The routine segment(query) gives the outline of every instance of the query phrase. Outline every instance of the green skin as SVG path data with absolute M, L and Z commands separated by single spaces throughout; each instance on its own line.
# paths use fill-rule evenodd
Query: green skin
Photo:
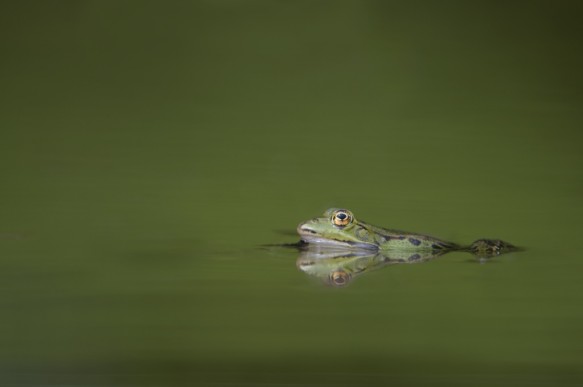
M 467 251 L 479 256 L 489 257 L 516 250 L 514 246 L 501 240 L 481 239 L 474 242 L 469 246 L 461 246 L 454 243 L 441 240 L 430 236 L 376 227 L 362 221 L 358 221 L 350 211 L 345 209 L 331 208 L 326 211 L 322 217 L 314 218 L 304 222 L 298 226 L 297 231 L 304 243 L 315 244 L 332 248 L 339 248 L 355 250 L 363 250 L 384 251 L 395 250 L 416 252 L 425 251 Z M 345 222 L 345 224 L 337 224 L 334 220 Z M 340 221 L 338 217 L 343 217 Z

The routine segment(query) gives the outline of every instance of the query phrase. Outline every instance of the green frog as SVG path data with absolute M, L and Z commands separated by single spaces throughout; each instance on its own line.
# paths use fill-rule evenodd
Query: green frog
M 481 257 L 491 257 L 519 249 L 509 243 L 496 239 L 478 239 L 468 246 L 462 246 L 455 243 L 441 240 L 431 236 L 377 227 L 356 219 L 353 213 L 346 209 L 330 208 L 320 217 L 303 222 L 296 229 L 304 243 L 315 244 L 325 247 L 358 250 L 381 251 L 403 251 L 407 252 L 436 251 L 446 252 L 453 251 L 466 251 Z

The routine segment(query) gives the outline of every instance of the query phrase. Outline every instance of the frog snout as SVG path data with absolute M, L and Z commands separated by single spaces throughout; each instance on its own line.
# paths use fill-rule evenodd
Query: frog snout
M 309 227 L 309 223 L 307 222 L 303 222 L 298 225 L 297 230 L 298 234 L 302 235 L 303 234 L 309 233 L 312 234 L 316 234 L 316 231 Z

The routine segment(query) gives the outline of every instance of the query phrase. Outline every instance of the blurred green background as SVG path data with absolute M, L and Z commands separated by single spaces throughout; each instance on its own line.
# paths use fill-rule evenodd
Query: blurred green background
M 583 382 L 582 184 L 583 69 L 581 2 L 571 1 L 466 2 L 462 1 L 72 1 L 2 2 L 0 15 L 0 386 L 92 385 L 318 385 L 571 386 Z M 471 256 L 456 252 L 424 264 L 392 266 L 364 275 L 343 289 L 327 288 L 295 269 L 296 251 L 259 246 L 296 241 L 295 226 L 333 206 L 343 206 L 373 224 L 430 234 L 465 244 L 479 237 L 501 238 L 526 247 L 527 252 L 502 256 L 480 266 Z

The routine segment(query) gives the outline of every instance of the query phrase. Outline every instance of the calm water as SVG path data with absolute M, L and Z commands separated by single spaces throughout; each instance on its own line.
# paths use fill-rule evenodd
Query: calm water
M 576 2 L 468 5 L 464 2 L 297 2 L 223 0 L 194 2 L 30 1 L 0 6 L 0 177 L 0 386 L 343 385 L 550 386 L 583 384 L 582 179 L 582 69 L 580 7 Z M 295 225 L 333 206 L 347 207 L 372 224 L 426 233 L 465 244 L 481 237 L 501 238 L 527 248 L 525 252 L 496 257 L 483 265 L 464 253 L 453 253 L 425 263 L 389 266 L 360 275 L 345 288 L 333 288 L 297 270 L 298 251 L 262 245 L 296 242 Z

